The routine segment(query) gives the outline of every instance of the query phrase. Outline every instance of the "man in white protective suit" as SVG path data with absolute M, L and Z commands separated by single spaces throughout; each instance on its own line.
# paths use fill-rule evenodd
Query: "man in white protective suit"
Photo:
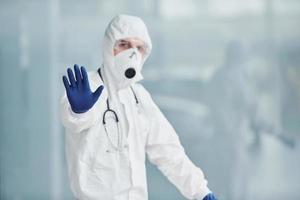
M 66 131 L 66 152 L 70 184 L 75 197 L 80 200 L 148 200 L 145 160 L 147 154 L 151 163 L 155 164 L 158 168 L 179 190 L 187 199 L 210 200 L 216 199 L 207 186 L 207 182 L 200 168 L 196 167 L 187 156 L 174 129 L 154 102 L 145 88 L 138 81 L 144 78 L 141 73 L 143 64 L 151 52 L 152 44 L 146 27 L 143 21 L 138 17 L 126 15 L 118 15 L 112 19 L 105 32 L 103 43 L 103 65 L 96 71 L 87 73 L 84 67 L 74 66 L 74 71 L 68 67 L 67 76 L 63 76 L 63 81 L 66 91 L 61 100 L 61 119 Z

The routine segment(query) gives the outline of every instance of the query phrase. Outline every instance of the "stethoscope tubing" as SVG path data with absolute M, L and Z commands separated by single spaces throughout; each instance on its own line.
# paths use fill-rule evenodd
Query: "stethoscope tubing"
M 117 112 L 110 108 L 108 97 L 106 100 L 107 108 L 103 114 L 102 123 L 104 127 L 105 131 L 109 141 L 116 151 L 121 151 L 122 147 L 122 144 L 123 134 L 120 134 L 119 119 Z M 118 141 L 117 146 L 114 145 L 108 133 L 106 126 L 106 114 L 110 112 L 113 113 L 117 125 L 118 133 Z M 134 96 L 136 104 L 138 105 L 139 103 L 138 99 L 132 87 L 130 86 L 132 92 Z M 104 83 L 104 81 L 102 77 L 101 70 L 100 68 L 97 70 L 100 77 L 103 83 Z

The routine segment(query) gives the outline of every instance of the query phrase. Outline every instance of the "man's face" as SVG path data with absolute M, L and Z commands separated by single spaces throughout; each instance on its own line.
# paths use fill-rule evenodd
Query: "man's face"
M 126 50 L 131 48 L 135 48 L 141 53 L 142 57 L 144 57 L 146 53 L 146 47 L 145 43 L 141 40 L 137 38 L 124 38 L 126 39 L 121 39 L 116 42 L 113 50 L 114 52 L 114 56 L 115 56 L 119 53 Z

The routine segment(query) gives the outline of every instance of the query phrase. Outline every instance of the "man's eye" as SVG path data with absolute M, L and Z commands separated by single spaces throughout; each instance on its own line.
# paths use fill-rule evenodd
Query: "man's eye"
M 119 46 L 122 47 L 126 47 L 128 45 L 125 43 L 120 43 Z
M 137 48 L 140 52 L 144 52 L 145 50 L 146 49 L 142 46 L 138 46 Z

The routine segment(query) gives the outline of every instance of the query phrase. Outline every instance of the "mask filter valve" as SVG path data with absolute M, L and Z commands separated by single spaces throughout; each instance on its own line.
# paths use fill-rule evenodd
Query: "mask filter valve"
M 125 72 L 125 76 L 129 79 L 133 78 L 136 74 L 136 72 L 134 68 L 128 68 Z

